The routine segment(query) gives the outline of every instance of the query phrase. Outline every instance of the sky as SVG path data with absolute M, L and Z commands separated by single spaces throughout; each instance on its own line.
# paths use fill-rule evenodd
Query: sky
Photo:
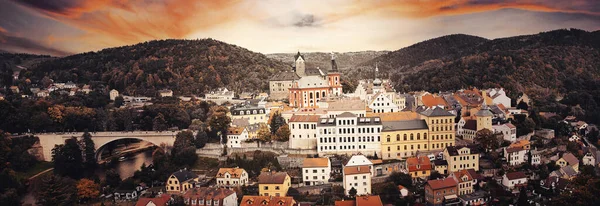
M 564 28 L 575 28 L 591 31 L 600 30 L 600 0 L 526 0 L 522 1 L 510 0 L 280 0 L 0 0 L 0 50 L 11 52 L 43 54 L 63 56 L 159 39 L 194 39 L 211 38 L 240 46 L 256 52 L 266 53 L 317 52 L 341 52 L 375 50 L 396 50 L 429 39 L 445 35 L 461 33 L 479 36 L 490 39 L 529 34 Z

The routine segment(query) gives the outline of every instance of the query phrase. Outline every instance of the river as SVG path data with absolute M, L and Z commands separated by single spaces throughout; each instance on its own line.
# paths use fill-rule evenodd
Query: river
M 152 164 L 152 156 L 153 150 L 146 150 L 146 151 L 138 153 L 132 156 L 128 156 L 124 161 L 120 161 L 116 163 L 112 164 L 114 166 L 110 167 L 113 168 L 120 174 L 121 179 L 125 179 L 133 176 L 135 172 L 140 169 L 143 164 L 149 165 Z M 101 179 L 105 178 L 106 171 L 110 168 L 101 167 L 95 172 Z

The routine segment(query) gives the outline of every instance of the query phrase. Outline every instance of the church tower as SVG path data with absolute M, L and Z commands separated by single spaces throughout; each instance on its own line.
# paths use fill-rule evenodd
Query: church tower
M 299 77 L 303 77 L 306 76 L 305 69 L 305 60 L 303 56 L 301 55 L 299 51 L 298 52 L 295 56 L 295 70 L 297 74 Z
M 338 70 L 337 64 L 335 59 L 335 55 L 332 51 L 331 56 L 331 68 L 327 73 L 328 82 L 331 89 L 330 93 L 334 96 L 340 96 L 342 93 L 341 76 Z

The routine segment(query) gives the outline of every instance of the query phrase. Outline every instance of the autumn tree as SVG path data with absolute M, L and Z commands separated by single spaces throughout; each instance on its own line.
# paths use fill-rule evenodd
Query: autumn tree
M 99 185 L 94 182 L 94 181 L 87 179 L 83 178 L 78 181 L 76 186 L 77 188 L 77 196 L 80 201 L 85 202 L 96 198 L 99 197 L 100 192 L 99 191 Z
M 226 107 L 220 106 L 214 106 L 210 108 L 210 109 L 208 122 L 209 126 L 212 131 L 216 131 L 218 136 L 223 144 L 227 141 L 226 135 L 228 127 L 231 122 L 231 120 L 229 116 L 227 116 L 228 110 Z
M 124 105 L 124 100 L 123 96 L 120 95 L 116 97 L 114 101 L 114 105 L 117 109 L 118 108 Z
M 196 148 L 194 145 L 194 137 L 192 131 L 182 131 L 177 134 L 175 141 L 173 145 L 172 154 L 173 163 L 177 166 L 182 167 L 186 166 L 188 167 L 193 165 L 196 161 L 198 156 L 196 154 Z
M 482 147 L 486 149 L 486 151 L 492 151 L 499 148 L 499 142 L 496 134 L 494 134 L 491 130 L 487 129 L 483 129 L 476 132 L 475 142 L 476 140 Z
M 275 140 L 278 141 L 283 142 L 288 141 L 291 134 L 288 124 L 284 124 L 283 126 L 279 127 L 279 128 L 275 134 L 273 135 Z
M 88 171 L 92 171 L 96 168 L 97 164 L 97 162 L 95 156 L 96 153 L 95 148 L 95 144 L 90 133 L 86 131 L 82 136 L 82 140 L 81 144 L 83 145 L 84 151 L 84 166 Z
M 275 134 L 279 129 L 281 127 L 286 124 L 284 119 L 281 114 L 277 111 L 271 116 L 270 123 L 271 134 Z
M 270 142 L 271 140 L 272 135 L 267 126 L 268 125 L 262 124 L 261 123 L 259 130 L 257 132 L 257 136 L 260 141 L 265 142 Z
M 357 192 L 357 191 L 353 186 L 348 192 L 349 197 L 354 198 L 356 196 Z
M 45 206 L 64 206 L 75 205 L 77 201 L 77 191 L 76 182 L 72 179 L 66 177 L 62 177 L 54 175 L 52 175 L 47 178 L 43 180 L 41 186 L 40 191 L 37 197 L 37 204 Z
M 162 113 L 158 113 L 158 115 L 153 119 L 152 123 L 152 127 L 154 131 L 164 131 L 168 129 L 167 123 L 163 114 Z
M 67 139 L 64 144 L 60 145 L 56 145 L 52 150 L 52 155 L 54 166 L 54 170 L 55 174 L 66 176 L 76 179 L 80 177 L 83 167 L 83 159 L 82 152 L 76 138 L 72 137 L 74 138 Z

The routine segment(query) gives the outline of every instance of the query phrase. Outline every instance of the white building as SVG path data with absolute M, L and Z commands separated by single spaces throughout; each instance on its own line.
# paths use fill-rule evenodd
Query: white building
M 502 185 L 503 185 L 509 189 L 514 189 L 515 187 L 519 187 L 524 186 L 528 183 L 527 176 L 522 172 L 512 172 L 510 173 L 506 173 L 503 177 L 502 181 Z
M 350 112 L 346 112 L 339 115 L 335 118 L 321 118 L 317 126 L 317 150 L 319 155 L 332 154 L 346 154 L 348 155 L 361 153 L 363 154 L 372 155 L 376 154 L 379 156 L 381 155 L 380 134 L 382 127 L 382 125 L 379 117 L 358 117 Z
M 307 158 L 303 160 L 302 173 L 303 181 L 307 186 L 314 185 L 320 185 L 329 183 L 329 180 L 331 176 L 331 161 L 327 158 Z
M 291 133 L 289 139 L 289 148 L 298 149 L 315 149 L 317 146 L 317 124 L 319 120 L 320 116 L 316 115 L 293 115 L 290 119 L 288 123 Z
M 205 99 L 212 100 L 230 100 L 234 99 L 235 95 L 236 94 L 232 91 L 227 90 L 229 89 L 222 87 L 224 88 L 219 88 L 206 94 L 205 95 Z
M 359 166 L 367 166 L 370 170 L 373 175 L 374 173 L 374 169 L 373 164 L 366 156 L 362 155 L 353 155 L 344 166 L 344 167 Z
M 213 205 L 218 206 L 238 206 L 238 199 L 235 191 L 228 189 L 224 188 L 208 187 L 197 187 L 186 191 L 183 195 L 184 205 L 205 206 Z
M 111 101 L 114 101 L 117 96 L 119 96 L 119 92 L 116 90 L 114 89 L 109 92 L 109 96 Z
M 162 97 L 172 97 L 173 95 L 173 91 L 169 89 L 165 89 L 157 91 L 159 92 L 159 96 Z
M 373 97 L 370 103 L 369 101 L 368 107 L 372 110 L 373 113 L 384 113 L 397 112 L 401 110 L 399 106 L 393 100 L 393 96 L 398 96 L 397 94 L 393 93 L 384 93 L 380 92 L 373 96 Z
M 227 132 L 227 141 L 226 146 L 229 148 L 241 148 L 241 143 L 246 140 L 248 139 L 248 132 L 246 128 L 240 127 L 230 127 Z
M 504 150 L 504 156 L 506 159 L 507 163 L 511 166 L 519 165 L 521 164 L 526 163 L 526 158 L 527 150 L 526 150 L 521 147 L 515 147 L 511 148 L 505 147 Z
M 248 184 L 248 173 L 242 168 L 220 168 L 216 176 L 216 182 L 217 186 L 229 187 L 233 187 L 244 186 Z
M 364 195 L 371 194 L 371 180 L 372 174 L 368 166 L 346 166 L 343 170 L 343 185 L 346 195 L 349 195 L 349 191 L 353 188 L 357 191 L 356 195 Z
M 505 92 L 503 88 L 491 88 L 493 89 L 489 89 L 485 92 L 490 95 L 488 96 L 491 97 L 493 104 L 499 105 L 497 104 L 503 104 L 506 108 L 511 107 L 511 98 L 508 97 Z
M 535 166 L 536 165 L 541 165 L 542 163 L 542 159 L 541 157 L 542 151 L 539 151 L 534 149 L 530 151 L 531 153 L 531 165 Z
M 494 131 L 492 132 L 497 133 L 501 133 L 502 135 L 504 140 L 509 141 L 512 143 L 516 141 L 517 141 L 517 135 L 516 128 L 513 124 L 509 123 L 505 123 L 507 124 L 497 125 L 493 125 L 492 127 Z

